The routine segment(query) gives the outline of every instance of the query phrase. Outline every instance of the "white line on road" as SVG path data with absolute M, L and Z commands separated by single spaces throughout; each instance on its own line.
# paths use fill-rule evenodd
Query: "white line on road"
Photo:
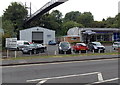
M 102 73 L 99 72 L 98 75 L 98 81 L 103 81 L 103 78 Z
M 35 85 L 40 85 L 46 82 L 48 80 L 43 80 L 39 82 Z
M 7 66 L 3 67 L 5 66 L 0 66 L 0 68 L 4 68 L 15 67 L 21 67 L 34 66 L 47 65 L 57 64 L 61 64 L 74 63 L 87 62 L 93 62 L 98 61 L 102 61 L 115 60 L 119 60 L 117 59 L 104 59 L 100 60 L 91 60 L 81 61 L 77 61 L 65 62 L 53 63 L 40 64 L 34 64 L 22 65 L 11 66 Z
M 56 79 L 67 78 L 80 76 L 84 76 L 89 75 L 98 74 L 100 75 L 97 75 L 101 77 L 98 77 L 98 81 L 104 80 L 103 79 L 101 76 L 103 75 L 99 72 L 93 72 L 91 73 L 79 74 L 71 75 L 61 76 L 57 77 L 45 78 L 38 79 L 28 80 L 25 82 L 34 82 L 41 81 L 45 82 L 42 80 L 49 80 Z
M 112 79 L 111 79 L 100 81 L 92 83 L 92 84 L 96 84 L 108 82 L 118 80 L 120 78 L 114 78 Z

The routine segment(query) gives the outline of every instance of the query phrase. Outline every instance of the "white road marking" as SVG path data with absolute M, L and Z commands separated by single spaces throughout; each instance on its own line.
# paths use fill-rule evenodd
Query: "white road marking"
M 79 74 L 69 75 L 56 77 L 45 78 L 37 79 L 30 80 L 26 80 L 26 82 L 34 82 L 46 80 L 58 79 L 65 78 L 75 77 L 79 76 L 83 76 L 96 74 L 101 74 L 97 76 L 100 76 L 99 78 L 101 77 L 102 74 L 99 72 L 91 72 L 93 73 L 89 73 Z M 102 79 L 98 79 L 98 81 L 102 80 Z
M 0 68 L 8 68 L 11 67 L 9 68 L 14 67 L 12 68 L 17 67 L 23 67 L 34 66 L 47 65 L 57 64 L 61 64 L 74 63 L 87 62 L 91 62 L 102 61 L 115 60 L 119 60 L 117 59 L 104 59 L 100 60 L 91 60 L 81 61 L 77 61 L 65 62 L 53 63 L 40 64 L 34 64 L 22 65 L 10 66 L 0 66 Z
M 103 81 L 103 78 L 102 73 L 98 73 L 98 81 Z
M 35 85 L 40 85 L 46 82 L 48 80 L 43 80 L 39 82 Z
M 92 83 L 92 84 L 96 84 L 108 82 L 118 80 L 120 78 L 114 78 L 112 79 L 111 79 L 100 81 Z

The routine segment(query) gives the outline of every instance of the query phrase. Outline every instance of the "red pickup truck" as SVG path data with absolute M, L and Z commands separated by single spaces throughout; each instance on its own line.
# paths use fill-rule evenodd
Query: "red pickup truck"
M 88 48 L 86 44 L 84 43 L 77 43 L 73 46 L 72 47 L 72 48 L 75 53 L 79 53 L 80 51 L 83 52 L 87 52 Z

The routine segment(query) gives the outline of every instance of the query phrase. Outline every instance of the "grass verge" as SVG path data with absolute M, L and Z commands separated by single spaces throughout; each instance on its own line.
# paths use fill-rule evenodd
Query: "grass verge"
M 76 57 L 87 56 L 91 56 L 104 55 L 118 55 L 118 52 L 114 52 L 110 53 L 86 53 L 88 54 L 84 53 L 78 54 L 73 54 L 69 55 L 71 54 L 67 55 L 62 54 L 64 55 L 37 55 L 29 56 L 19 57 L 13 58 L 15 57 L 11 57 L 3 59 L 1 60 L 12 60 L 25 59 L 29 59 L 42 58 L 49 58 L 62 57 Z M 119 52 L 119 54 L 120 54 L 120 53 Z

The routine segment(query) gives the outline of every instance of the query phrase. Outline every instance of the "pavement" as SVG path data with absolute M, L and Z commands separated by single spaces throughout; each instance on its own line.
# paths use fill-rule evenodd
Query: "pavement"
M 120 55 L 96 55 L 98 56 L 92 55 L 94 56 L 84 56 L 70 57 L 58 57 L 44 58 L 40 58 L 26 59 L 19 59 L 13 60 L 7 59 L 3 59 L 1 65 L 0 66 L 5 66 L 20 65 L 33 64 L 48 63 L 64 62 L 79 61 L 92 60 L 107 59 L 116 58 L 120 58 Z

